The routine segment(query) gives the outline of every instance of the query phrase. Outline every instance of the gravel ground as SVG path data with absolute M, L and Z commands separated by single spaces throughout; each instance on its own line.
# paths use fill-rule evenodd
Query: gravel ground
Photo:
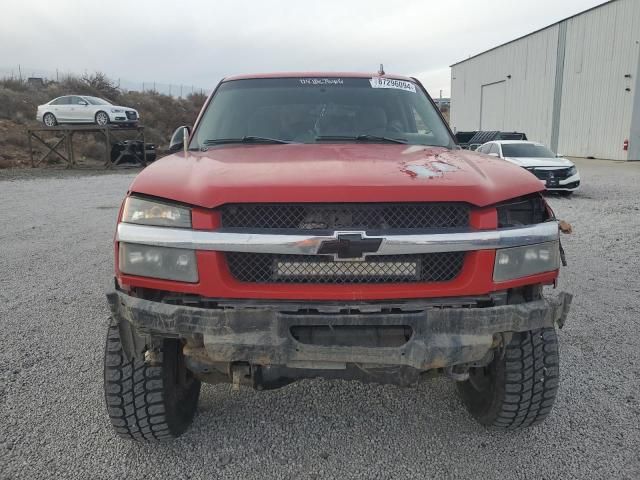
M 272 392 L 233 391 L 227 386 L 204 386 L 194 428 L 174 443 L 149 446 L 122 441 L 113 435 L 103 405 L 102 359 L 108 312 L 103 294 L 112 271 L 111 242 L 118 205 L 134 174 L 92 175 L 69 173 L 48 176 L 0 174 L 0 324 L 5 331 L 0 348 L 0 478 L 226 478 L 230 479 L 461 478 L 640 478 L 640 283 L 640 165 L 586 160 L 579 162 L 585 187 L 572 198 L 550 198 L 558 216 L 573 223 L 576 234 L 563 238 L 570 265 L 562 271 L 560 287 L 576 294 L 568 324 L 560 334 L 562 381 L 557 406 L 545 424 L 520 433 L 492 433 L 474 424 L 455 395 L 454 384 L 445 379 L 433 379 L 413 389 L 319 380 L 301 382 Z

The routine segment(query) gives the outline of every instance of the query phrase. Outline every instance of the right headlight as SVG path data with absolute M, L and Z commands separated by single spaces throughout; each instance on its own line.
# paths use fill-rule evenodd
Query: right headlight
M 194 250 L 153 246 L 120 241 L 118 263 L 120 271 L 125 274 L 194 283 L 198 281 L 198 274 L 196 254 Z M 125 200 L 121 222 L 142 225 L 181 228 L 192 228 L 191 209 L 187 207 L 166 202 L 131 196 Z
M 198 275 L 196 255 L 194 250 L 152 246 L 120 242 L 119 247 L 119 270 L 123 273 L 133 275 L 194 283 L 198 281 Z
M 568 176 L 572 176 L 578 173 L 577 171 L 577 167 L 575 165 L 571 167 L 570 167 L 568 171 Z
M 191 219 L 191 210 L 186 207 L 164 202 L 146 199 L 133 196 L 129 196 L 125 201 L 121 222 L 145 225 L 162 226 L 184 228 L 190 228 L 192 224 Z
M 544 243 L 496 250 L 493 279 L 497 282 L 505 281 L 551 271 L 558 269 L 560 265 L 559 241 L 553 241 Z

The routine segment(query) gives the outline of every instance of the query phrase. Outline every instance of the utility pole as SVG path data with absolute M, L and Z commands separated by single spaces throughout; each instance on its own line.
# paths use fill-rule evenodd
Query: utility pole
M 22 81 L 21 70 L 21 66 L 22 65 L 18 64 L 19 76 L 19 80 Z

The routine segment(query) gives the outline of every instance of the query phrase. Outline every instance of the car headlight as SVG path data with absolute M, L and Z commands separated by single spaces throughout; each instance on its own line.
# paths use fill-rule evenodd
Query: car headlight
M 140 276 L 194 283 L 198 282 L 198 272 L 195 251 L 184 249 L 161 247 L 120 242 L 119 247 L 119 269 L 122 273 Z
M 495 282 L 510 280 L 540 273 L 552 271 L 559 268 L 560 262 L 559 241 L 555 241 L 538 244 L 496 250 L 493 278 Z
M 189 228 L 192 226 L 191 217 L 191 211 L 189 208 L 172 204 L 130 196 L 125 201 L 122 217 L 121 221 L 127 223 L 184 228 Z
M 125 110 L 119 109 L 111 109 L 111 113 L 123 113 L 124 111 Z
M 549 214 L 547 208 L 546 202 L 542 196 L 538 194 L 534 194 L 528 196 L 520 197 L 497 205 L 498 223 L 498 228 L 504 228 L 525 225 L 530 225 L 544 222 L 549 219 Z
M 572 176 L 577 174 L 577 168 L 574 164 L 574 166 L 570 167 L 568 171 L 568 176 Z

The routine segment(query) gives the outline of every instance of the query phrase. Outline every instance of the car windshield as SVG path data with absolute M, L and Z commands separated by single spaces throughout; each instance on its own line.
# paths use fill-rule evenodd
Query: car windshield
M 372 78 L 347 78 L 333 77 L 311 78 L 296 78 L 250 79 L 228 81 L 221 84 L 207 108 L 192 138 L 190 148 L 195 149 L 209 145 L 252 142 L 277 143 L 365 142 L 398 143 L 452 147 L 454 143 L 440 116 L 422 89 L 413 82 L 376 77 Z
M 525 157 L 546 158 L 554 158 L 556 155 L 545 146 L 528 143 L 522 143 L 504 144 L 503 142 L 502 147 L 503 157 L 520 157 L 527 158 Z
M 103 99 L 97 97 L 87 96 L 83 97 L 83 98 L 93 105 L 111 105 L 111 103 Z

